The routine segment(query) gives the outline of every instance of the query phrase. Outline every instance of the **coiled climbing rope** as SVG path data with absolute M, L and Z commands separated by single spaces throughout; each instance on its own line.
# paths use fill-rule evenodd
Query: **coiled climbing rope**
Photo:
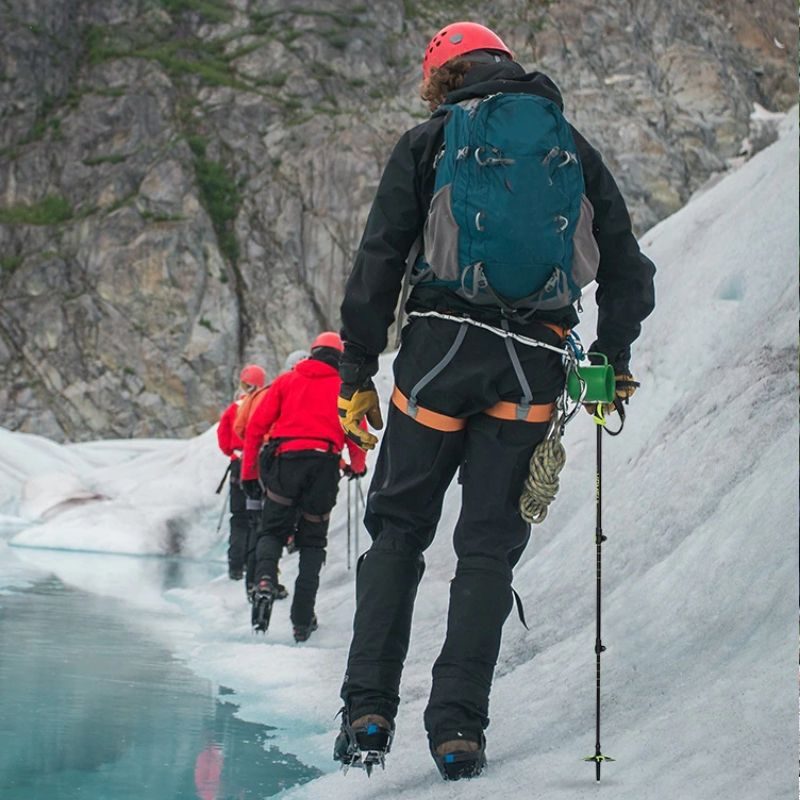
M 519 504 L 520 514 L 527 523 L 536 524 L 543 522 L 547 515 L 549 507 L 559 490 L 559 475 L 566 462 L 566 452 L 561 440 L 561 433 L 556 425 L 553 430 L 535 449 L 529 464 L 529 474 L 525 481 Z

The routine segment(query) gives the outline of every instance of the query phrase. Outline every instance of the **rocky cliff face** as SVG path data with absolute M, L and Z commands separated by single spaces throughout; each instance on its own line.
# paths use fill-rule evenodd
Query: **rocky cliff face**
M 451 0 L 362 3 L 346 0 L 0 0 L 0 425 L 64 440 L 134 436 L 190 435 L 206 428 L 229 399 L 240 364 L 253 359 L 275 374 L 287 352 L 304 346 L 319 329 L 336 328 L 341 293 L 383 163 L 400 132 L 428 115 L 416 96 L 420 54 L 431 33 L 464 12 Z M 780 0 L 610 0 L 600 5 L 588 0 L 499 0 L 474 17 L 498 29 L 524 64 L 550 72 L 566 95 L 568 115 L 603 152 L 623 189 L 639 232 L 680 207 L 694 190 L 739 154 L 754 100 L 773 111 L 796 103 L 797 24 L 794 9 Z

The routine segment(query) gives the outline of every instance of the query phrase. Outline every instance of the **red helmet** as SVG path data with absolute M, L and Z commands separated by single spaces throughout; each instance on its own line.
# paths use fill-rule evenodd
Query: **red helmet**
M 323 347 L 327 347 L 332 348 L 342 353 L 344 349 L 343 343 L 340 337 L 336 332 L 331 331 L 327 331 L 319 334 L 311 344 L 310 348 L 313 353 L 314 348 Z
M 423 62 L 423 76 L 426 80 L 432 68 L 440 67 L 448 61 L 459 56 L 475 50 L 489 50 L 501 52 L 513 59 L 513 54 L 497 34 L 485 26 L 472 22 L 457 22 L 449 25 L 441 30 L 432 38 L 425 51 Z
M 266 384 L 266 374 L 264 369 L 258 365 L 248 364 L 242 370 L 240 374 L 240 382 L 260 388 Z

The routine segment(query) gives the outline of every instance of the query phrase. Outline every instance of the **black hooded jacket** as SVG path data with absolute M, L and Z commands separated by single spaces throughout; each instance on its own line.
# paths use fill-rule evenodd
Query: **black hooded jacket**
M 393 150 L 382 176 L 348 282 L 341 310 L 342 337 L 345 342 L 341 373 L 344 381 L 359 383 L 377 372 L 377 356 L 384 350 L 403 280 L 407 255 L 424 227 L 434 188 L 434 159 L 442 144 L 445 115 L 437 115 L 403 134 Z M 597 340 L 592 349 L 604 353 L 620 372 L 627 369 L 631 344 L 639 335 L 642 321 L 654 309 L 654 264 L 642 254 L 632 232 L 629 214 L 619 189 L 597 150 L 572 126 L 588 197 L 594 209 L 593 230 L 600 252 L 596 297 L 599 306 Z M 525 92 L 547 97 L 563 109 L 563 101 L 556 85 L 546 75 L 536 72 L 526 74 L 518 63 L 506 61 L 495 64 L 477 64 L 465 75 L 463 85 L 446 97 L 448 103 L 501 92 Z M 411 293 L 405 310 L 445 310 L 499 323 L 501 313 L 472 305 L 454 293 L 420 284 Z M 561 310 L 537 313 L 533 318 L 574 328 L 578 321 L 576 310 L 571 305 Z M 537 324 L 512 324 L 512 330 L 527 331 Z

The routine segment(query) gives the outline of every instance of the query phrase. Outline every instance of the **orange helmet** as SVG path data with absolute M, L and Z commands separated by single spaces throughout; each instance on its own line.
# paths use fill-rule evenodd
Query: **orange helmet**
M 487 50 L 501 52 L 513 59 L 513 54 L 498 35 L 485 26 L 472 22 L 457 22 L 449 25 L 439 31 L 430 41 L 425 51 L 423 61 L 423 78 L 428 79 L 431 69 L 443 66 L 447 61 L 475 50 Z
M 240 374 L 240 381 L 243 383 L 260 388 L 266 384 L 266 372 L 262 367 L 252 364 L 247 364 L 242 370 Z
M 343 343 L 338 333 L 331 331 L 327 331 L 319 334 L 311 344 L 311 351 L 319 347 L 328 347 L 343 353 L 344 348 Z

